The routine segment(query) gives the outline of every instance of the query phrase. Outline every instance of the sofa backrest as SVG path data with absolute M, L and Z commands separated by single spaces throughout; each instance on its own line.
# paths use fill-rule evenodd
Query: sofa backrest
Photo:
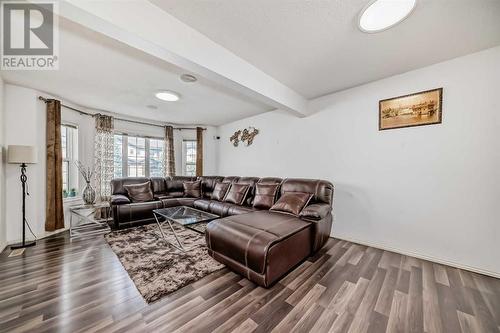
M 170 177 L 162 178 L 164 177 L 152 177 L 150 178 L 151 182 L 154 195 L 155 194 L 166 193 L 166 181 L 170 181 Z
M 184 192 L 183 182 L 190 181 L 196 181 L 197 177 L 185 176 L 174 176 L 167 180 L 166 181 L 166 191 L 169 195 L 174 196 L 181 196 L 185 193 Z
M 113 195 L 117 194 L 128 195 L 123 185 L 136 184 L 151 181 L 152 190 L 156 194 L 160 193 L 175 197 L 181 197 L 184 193 L 183 182 L 201 180 L 203 197 L 209 198 L 216 183 L 220 181 L 230 183 L 247 184 L 251 186 L 245 202 L 246 206 L 252 205 L 255 193 L 255 188 L 256 184 L 280 184 L 277 199 L 283 194 L 287 192 L 302 192 L 314 194 L 310 203 L 324 203 L 332 205 L 334 188 L 331 182 L 324 180 L 290 178 L 282 180 L 281 178 L 271 177 L 257 178 L 259 177 L 241 177 L 233 176 L 229 177 L 213 176 L 192 177 L 188 176 L 175 176 L 166 178 L 156 177 L 149 178 L 143 177 L 119 178 L 111 180 L 111 190 Z
M 289 178 L 284 180 L 281 184 L 280 195 L 282 195 L 287 192 L 301 192 L 314 194 L 311 200 L 311 203 L 326 203 L 332 205 L 334 188 L 332 183 L 328 181 L 324 180 L 302 179 L 293 178 Z
M 202 181 L 202 194 L 204 198 L 210 198 L 216 183 L 218 182 L 222 182 L 224 178 L 225 177 L 217 176 L 202 176 L 197 178 Z
M 234 182 L 238 184 L 249 185 L 249 190 L 246 197 L 244 205 L 250 206 L 252 205 L 255 193 L 255 184 L 261 179 L 257 177 L 240 177 Z
M 125 178 L 116 178 L 111 181 L 111 194 L 114 195 L 120 194 L 123 195 L 127 195 L 127 191 L 125 190 L 124 185 L 138 184 L 143 183 L 144 183 L 151 180 L 150 179 L 145 177 L 129 177 Z
M 223 178 L 222 182 L 227 183 L 231 183 L 235 182 L 240 178 L 237 176 L 227 176 Z

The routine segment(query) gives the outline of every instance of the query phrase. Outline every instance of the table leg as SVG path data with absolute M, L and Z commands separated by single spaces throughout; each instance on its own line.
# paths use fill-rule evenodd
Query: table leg
M 166 222 L 168 223 L 171 230 L 178 244 L 178 245 L 175 244 L 169 241 L 168 241 L 162 228 L 162 223 L 159 222 L 158 217 L 156 213 L 153 213 L 156 222 L 160 231 L 162 237 L 165 241 L 179 250 L 183 251 L 184 252 L 188 251 L 197 246 L 195 246 L 188 248 L 184 247 L 184 246 L 178 237 L 178 236 L 169 219 L 166 218 Z
M 158 219 L 158 217 L 156 213 L 153 213 L 154 217 L 160 231 L 161 235 L 164 240 L 167 240 L 165 235 L 162 229 L 161 224 Z

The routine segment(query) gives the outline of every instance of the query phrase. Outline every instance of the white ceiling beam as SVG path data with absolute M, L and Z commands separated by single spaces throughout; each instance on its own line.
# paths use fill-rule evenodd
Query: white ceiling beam
M 273 107 L 289 111 L 300 117 L 306 116 L 308 101 L 304 97 L 208 38 L 148 1 L 144 0 L 112 1 L 69 0 L 60 2 L 59 11 L 61 16 L 156 57 L 185 70 L 199 75 L 250 97 L 255 98 Z

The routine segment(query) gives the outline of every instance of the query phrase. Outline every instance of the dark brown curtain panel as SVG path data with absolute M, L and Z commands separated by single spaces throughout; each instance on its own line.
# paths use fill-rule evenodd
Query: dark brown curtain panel
M 46 105 L 47 109 L 46 116 L 46 201 L 46 214 L 45 231 L 53 231 L 59 229 L 64 228 L 63 201 L 62 190 L 62 160 L 61 137 L 61 103 L 57 100 L 49 99 Z
M 175 176 L 176 171 L 175 170 L 175 162 L 174 139 L 173 126 L 165 126 L 165 135 L 164 139 L 165 151 L 165 176 Z
M 196 157 L 196 176 L 202 176 L 203 174 L 203 128 L 199 127 L 196 128 L 197 136 Z

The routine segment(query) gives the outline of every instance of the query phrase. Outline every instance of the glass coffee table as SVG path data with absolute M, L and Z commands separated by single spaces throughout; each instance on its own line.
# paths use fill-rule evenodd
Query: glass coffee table
M 153 210 L 153 214 L 160 231 L 162 238 L 167 242 L 176 248 L 182 251 L 188 251 L 195 247 L 187 248 L 185 247 L 179 238 L 172 224 L 173 223 L 179 224 L 183 227 L 194 231 L 201 234 L 205 232 L 204 228 L 199 228 L 200 224 L 207 223 L 218 218 L 220 216 L 185 206 L 180 206 L 178 207 L 173 207 Z M 162 227 L 166 224 L 168 224 L 170 229 L 174 236 L 177 244 L 171 243 L 166 237 Z M 163 219 L 165 221 L 159 221 Z

